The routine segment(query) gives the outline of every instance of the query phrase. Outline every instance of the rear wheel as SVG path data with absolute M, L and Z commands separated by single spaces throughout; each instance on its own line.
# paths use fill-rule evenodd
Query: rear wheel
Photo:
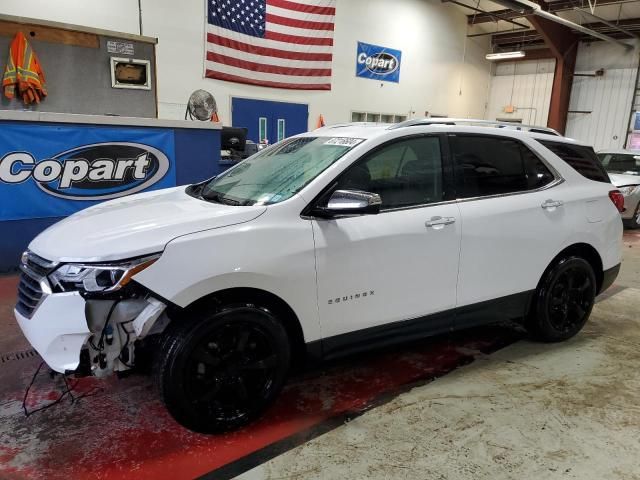
M 528 324 L 529 331 L 539 340 L 550 342 L 556 342 L 566 340 L 577 334 L 583 327 L 589 317 L 594 304 L 596 293 L 596 278 L 592 266 L 583 258 L 572 256 L 561 260 L 548 270 L 536 292 Z
M 231 430 L 246 424 L 259 416 L 273 401 L 283 386 L 289 366 L 290 349 L 286 332 L 282 325 L 269 311 L 250 305 L 226 307 L 217 313 L 195 315 L 193 319 L 181 322 L 168 332 L 156 362 L 156 377 L 165 405 L 173 417 L 186 428 L 202 433 L 216 433 Z

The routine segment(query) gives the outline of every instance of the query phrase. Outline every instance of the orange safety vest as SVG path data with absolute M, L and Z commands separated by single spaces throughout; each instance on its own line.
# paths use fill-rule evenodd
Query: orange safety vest
M 18 94 L 22 96 L 23 101 L 27 105 L 34 102 L 39 103 L 41 99 L 47 95 L 45 83 L 45 78 L 39 60 L 22 32 L 18 32 L 11 43 L 8 61 L 5 70 L 2 82 L 4 94 L 7 98 L 12 99 Z

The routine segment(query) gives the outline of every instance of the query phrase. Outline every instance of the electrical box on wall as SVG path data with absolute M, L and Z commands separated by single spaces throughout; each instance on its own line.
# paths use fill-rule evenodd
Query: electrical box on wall
M 151 82 L 150 61 L 137 59 L 111 57 L 111 76 L 113 88 L 139 89 L 151 90 Z

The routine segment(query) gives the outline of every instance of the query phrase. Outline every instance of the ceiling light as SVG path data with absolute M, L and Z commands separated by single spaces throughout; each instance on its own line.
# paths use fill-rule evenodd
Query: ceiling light
M 484 57 L 488 60 L 500 60 L 520 58 L 525 57 L 525 51 L 513 51 L 509 52 L 490 53 Z

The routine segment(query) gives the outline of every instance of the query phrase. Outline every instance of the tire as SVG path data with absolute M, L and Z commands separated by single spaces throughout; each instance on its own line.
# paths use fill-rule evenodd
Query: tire
M 282 388 L 286 378 L 290 361 L 290 346 L 285 328 L 269 311 L 250 305 L 236 305 L 223 308 L 217 312 L 196 314 L 190 319 L 175 320 L 173 325 L 166 334 L 155 363 L 156 382 L 165 405 L 175 420 L 188 429 L 202 433 L 220 433 L 236 429 L 259 417 L 274 400 Z
M 580 257 L 572 256 L 560 260 L 547 270 L 535 293 L 527 327 L 532 336 L 538 340 L 546 342 L 558 342 L 566 340 L 577 334 L 583 327 L 590 315 L 594 304 L 596 293 L 596 278 L 592 267 L 586 260 Z

